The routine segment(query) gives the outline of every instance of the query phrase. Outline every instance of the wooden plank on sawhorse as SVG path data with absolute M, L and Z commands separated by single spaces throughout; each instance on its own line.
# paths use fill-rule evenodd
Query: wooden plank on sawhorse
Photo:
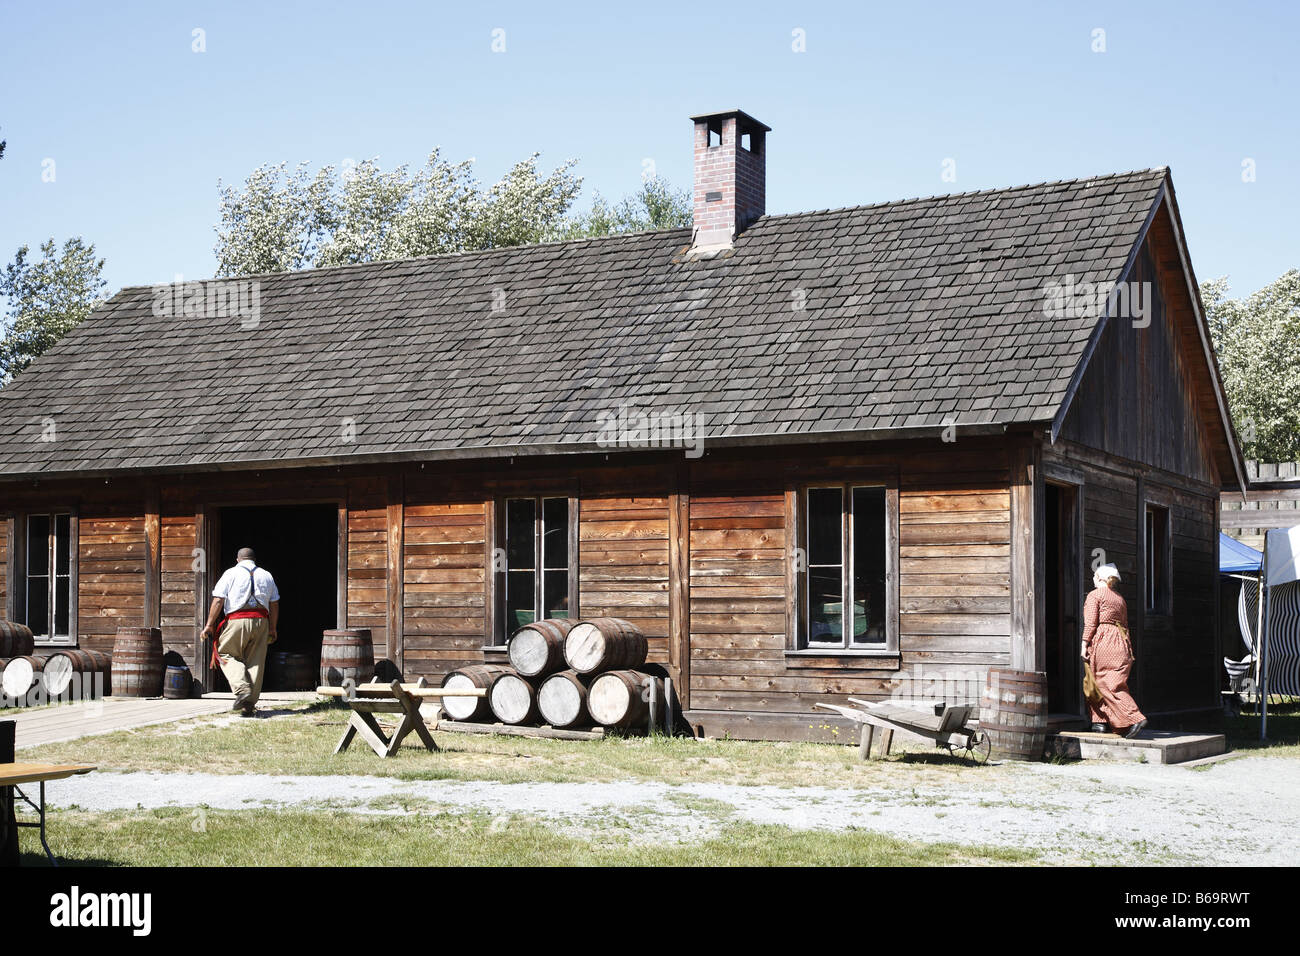
M 381 688 L 376 681 L 357 689 L 369 692 L 366 696 L 344 696 L 344 700 L 353 711 L 348 725 L 335 750 L 335 754 L 345 751 L 359 734 L 381 758 L 394 756 L 405 738 L 414 730 L 428 751 L 435 752 L 439 750 L 420 712 L 420 698 L 403 686 L 399 680 L 394 680 L 386 689 L 391 696 L 381 697 L 369 695 Z M 389 738 L 374 716 L 375 713 L 396 713 L 402 715 L 401 722 Z M 421 678 L 417 687 L 423 688 L 426 682 Z

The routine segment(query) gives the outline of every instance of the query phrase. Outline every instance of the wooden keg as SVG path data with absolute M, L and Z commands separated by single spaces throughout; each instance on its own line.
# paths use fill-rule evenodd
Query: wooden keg
M 979 728 L 989 736 L 992 757 L 1012 760 L 1033 761 L 1042 759 L 1045 750 L 1048 709 L 1047 673 L 999 668 L 989 668 L 981 699 Z
M 314 690 L 318 669 L 310 656 L 304 653 L 278 651 L 268 654 L 267 660 L 266 686 L 268 690 L 287 691 Z
M 319 673 L 321 686 L 343 686 L 345 680 L 351 679 L 356 684 L 366 683 L 375 675 L 375 662 L 370 629 L 350 629 L 346 630 L 326 630 L 323 634 Z
M 614 618 L 594 618 L 579 622 L 570 630 L 564 644 L 564 656 L 569 668 L 581 674 L 591 674 L 614 669 L 636 668 L 644 664 L 648 650 L 646 638 L 636 626 L 625 620 Z
M 111 678 L 114 697 L 158 697 L 162 695 L 164 675 L 163 644 L 161 628 L 118 627 L 111 657 Z
M 512 668 L 498 664 L 468 665 L 450 672 L 442 679 L 442 687 L 450 689 L 489 689 L 495 679 L 503 674 L 512 673 Z M 488 721 L 493 717 L 488 697 L 448 697 L 441 700 L 443 713 L 451 720 L 477 722 Z
M 25 625 L 0 619 L 0 658 L 7 658 L 32 655 L 34 651 L 34 641 L 33 632 Z
M 536 690 L 526 679 L 511 669 L 506 673 L 499 675 L 493 680 L 488 693 L 489 705 L 494 716 L 503 723 L 515 725 L 535 722 L 537 718 Z
M 108 696 L 111 692 L 111 655 L 98 651 L 83 649 L 63 649 L 54 653 L 46 660 L 42 680 L 47 693 L 53 698 L 60 698 L 67 692 L 77 699 L 91 699 L 99 695 Z
M 564 647 L 565 639 L 577 622 L 567 619 L 557 618 L 538 621 L 518 629 L 508 642 L 508 657 L 511 665 L 524 677 L 541 677 L 565 669 Z
M 565 728 L 584 725 L 590 722 L 586 704 L 588 689 L 583 677 L 573 670 L 565 670 L 551 675 L 542 682 L 537 691 L 538 709 L 543 720 L 552 727 Z
M 188 699 L 191 694 L 192 678 L 188 667 L 181 665 L 170 665 L 165 668 L 163 697 L 167 699 Z
M 5 695 L 14 700 L 25 698 L 29 691 L 35 687 L 42 674 L 45 662 L 43 658 L 28 655 L 9 658 L 0 677 L 0 685 Z
M 662 682 L 660 678 L 634 670 L 619 670 L 603 673 L 594 679 L 588 689 L 587 708 L 594 722 L 606 727 L 627 728 L 647 726 L 649 717 L 649 689 L 647 682 L 655 683 L 654 694 L 662 702 Z

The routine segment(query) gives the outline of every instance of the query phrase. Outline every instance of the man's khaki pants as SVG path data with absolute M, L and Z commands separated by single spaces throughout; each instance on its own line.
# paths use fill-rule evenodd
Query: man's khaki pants
M 269 634 L 269 621 L 265 617 L 241 618 L 228 621 L 221 633 L 218 644 L 218 652 L 222 670 L 235 696 L 235 709 L 251 708 L 259 698 L 262 685 Z

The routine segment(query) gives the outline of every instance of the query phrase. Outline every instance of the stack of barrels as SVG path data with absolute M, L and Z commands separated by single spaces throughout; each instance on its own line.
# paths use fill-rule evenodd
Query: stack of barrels
M 664 701 L 663 679 L 644 670 L 648 648 L 644 634 L 633 623 L 617 618 L 594 618 L 585 620 L 547 619 L 524 626 L 511 636 L 507 648 L 510 665 L 488 664 L 468 666 L 448 673 L 441 684 L 450 689 L 484 688 L 488 693 L 484 698 L 445 698 L 442 703 L 445 715 L 453 720 L 479 722 L 494 720 L 513 725 L 545 725 L 566 730 L 592 726 L 627 729 L 648 726 L 652 701 Z
M 72 699 L 87 699 L 110 693 L 111 657 L 103 652 L 70 648 L 61 649 L 42 656 L 36 656 L 33 632 L 26 625 L 0 620 L 0 688 L 11 701 L 27 700 L 30 694 L 39 689 L 49 700 Z

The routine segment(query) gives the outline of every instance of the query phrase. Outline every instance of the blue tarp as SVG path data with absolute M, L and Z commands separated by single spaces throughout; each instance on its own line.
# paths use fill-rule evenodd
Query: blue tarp
M 1260 571 L 1263 556 L 1261 552 L 1242 543 L 1226 534 L 1220 532 L 1220 549 L 1219 566 L 1221 574 L 1236 573 L 1256 573 Z

